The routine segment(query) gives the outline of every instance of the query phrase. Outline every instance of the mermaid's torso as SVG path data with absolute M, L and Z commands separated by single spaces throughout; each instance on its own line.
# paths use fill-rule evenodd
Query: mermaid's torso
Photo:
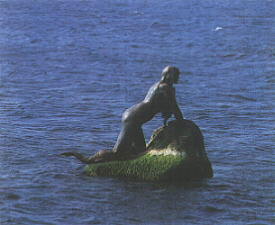
M 175 89 L 173 89 L 169 88 L 167 92 L 167 88 L 163 88 L 160 83 L 161 82 L 157 82 L 150 88 L 144 100 L 141 102 L 131 107 L 124 112 L 122 116 L 122 120 L 124 123 L 131 122 L 129 123 L 134 123 L 138 125 L 145 123 L 150 120 L 158 113 L 163 112 L 161 113 L 166 113 L 171 111 L 171 101 L 172 103 L 171 94 L 168 92 Z

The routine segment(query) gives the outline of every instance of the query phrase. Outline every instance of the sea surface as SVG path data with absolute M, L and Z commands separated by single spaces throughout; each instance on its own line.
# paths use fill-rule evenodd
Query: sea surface
M 274 161 L 275 125 L 274 111 L 275 94 L 275 1 L 267 0 L 116 0 L 0 0 L 0 225 L 30 225 L 149 224 L 247 225 L 265 225 L 274 223 Z M 181 71 L 180 82 L 176 86 L 177 99 L 185 118 L 192 120 L 201 128 L 205 139 L 206 150 L 215 174 L 212 179 L 175 184 L 123 180 L 114 178 L 89 177 L 83 174 L 83 164 L 73 158 L 60 157 L 60 153 L 67 151 L 77 151 L 87 156 L 101 149 L 112 149 L 120 130 L 120 119 L 123 111 L 144 98 L 150 86 L 160 79 L 161 70 L 167 65 L 176 65 Z M 154 129 L 162 125 L 161 117 L 157 116 L 143 127 L 147 141 Z

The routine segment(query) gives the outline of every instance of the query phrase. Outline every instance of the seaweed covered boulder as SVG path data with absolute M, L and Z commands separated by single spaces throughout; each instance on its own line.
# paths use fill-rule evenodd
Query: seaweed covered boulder
M 169 123 L 168 126 L 161 127 L 154 131 L 152 136 L 147 146 L 147 151 L 144 153 L 134 158 L 128 160 L 99 163 L 87 165 L 85 169 L 86 174 L 93 176 L 107 176 L 129 178 L 133 178 L 141 180 L 156 181 L 167 181 L 169 180 L 180 181 L 201 178 L 211 178 L 213 175 L 211 164 L 206 153 L 202 134 L 198 126 L 193 122 L 189 120 L 184 120 L 180 121 L 174 120 Z

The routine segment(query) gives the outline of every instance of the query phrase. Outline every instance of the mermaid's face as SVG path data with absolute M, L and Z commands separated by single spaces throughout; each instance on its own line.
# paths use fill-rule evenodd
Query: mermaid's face
M 162 80 L 168 83 L 173 84 L 173 83 L 177 84 L 178 82 L 180 72 L 179 72 L 178 68 L 172 66 L 168 66 L 166 67 L 165 67 L 162 73 Z

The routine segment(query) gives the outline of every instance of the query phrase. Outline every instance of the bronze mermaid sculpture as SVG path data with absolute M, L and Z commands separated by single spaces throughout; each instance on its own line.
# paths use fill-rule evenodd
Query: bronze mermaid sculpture
M 177 67 L 172 66 L 168 66 L 163 69 L 161 76 L 161 80 L 152 85 L 143 101 L 131 107 L 124 112 L 122 116 L 122 128 L 115 145 L 112 151 L 106 150 L 101 150 L 94 155 L 87 158 L 76 152 L 66 152 L 61 155 L 68 156 L 74 156 L 84 163 L 94 163 L 111 161 L 116 160 L 125 160 L 138 155 L 146 151 L 146 145 L 142 127 L 143 124 L 151 120 L 156 114 L 161 113 L 163 118 L 163 123 L 165 127 L 167 125 L 167 121 L 173 114 L 177 120 L 183 120 L 183 116 L 181 110 L 180 110 L 176 100 L 175 89 L 173 85 L 178 83 L 179 75 L 180 73 Z

